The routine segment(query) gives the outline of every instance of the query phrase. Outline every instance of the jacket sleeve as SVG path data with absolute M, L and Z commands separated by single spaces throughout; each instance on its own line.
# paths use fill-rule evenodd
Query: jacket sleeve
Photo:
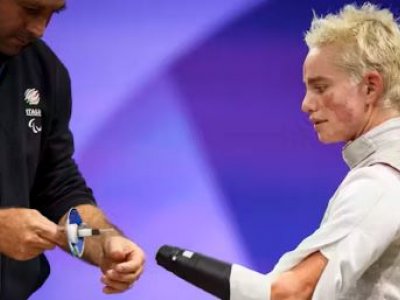
M 388 247 L 392 243 L 400 238 L 400 202 L 398 198 L 400 191 L 399 186 L 400 174 L 386 166 L 378 165 L 353 170 L 345 179 L 331 200 L 321 226 L 311 235 L 301 242 L 296 249 L 285 254 L 280 260 L 271 273 L 276 276 L 293 268 L 313 253 L 319 251 L 329 260 L 318 282 L 313 294 L 313 300 L 339 299 L 354 299 L 347 296 L 367 270 L 375 263 Z
M 65 68 L 61 63 L 57 63 L 55 70 L 53 96 L 49 104 L 46 125 L 42 134 L 42 148 L 40 161 L 35 178 L 34 185 L 31 191 L 32 208 L 38 209 L 40 212 L 51 220 L 56 222 L 72 207 L 82 204 L 96 204 L 91 190 L 87 185 L 80 172 L 77 165 L 72 156 L 74 152 L 73 136 L 69 128 L 69 124 L 71 113 L 71 87 L 69 75 Z
M 312 300 L 333 299 L 347 299 L 350 297 L 348 293 L 353 289 L 358 281 L 372 264 L 376 262 L 392 243 L 399 238 L 400 224 L 400 208 L 398 196 L 398 190 L 391 190 L 389 183 L 386 188 L 379 196 L 375 204 L 366 213 L 362 214 L 362 218 L 344 238 L 321 249 L 321 253 L 328 258 L 328 263 L 320 278 L 313 296 Z M 366 202 L 373 192 L 368 192 L 374 182 L 365 181 L 364 187 L 355 191 L 353 195 L 357 194 L 360 207 L 352 207 L 352 211 L 346 213 L 341 204 L 334 208 L 334 215 L 332 219 L 339 218 L 354 218 L 353 214 L 358 211 L 362 211 L 363 200 Z M 393 176 L 396 172 L 387 167 L 380 165 L 367 168 L 370 173 L 384 173 L 387 180 L 396 186 L 399 182 L 398 175 Z M 363 293 L 362 289 L 367 289 L 371 287 L 357 286 L 357 294 Z M 358 201 L 355 199 L 347 199 L 350 201 Z

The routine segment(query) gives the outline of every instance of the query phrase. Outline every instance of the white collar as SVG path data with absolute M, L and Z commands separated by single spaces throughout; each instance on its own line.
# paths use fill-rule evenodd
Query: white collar
M 400 142 L 400 118 L 392 118 L 375 127 L 366 133 L 355 140 L 345 145 L 342 152 L 343 158 L 348 166 L 352 169 L 353 168 L 373 154 L 384 145 L 390 142 L 396 141 Z

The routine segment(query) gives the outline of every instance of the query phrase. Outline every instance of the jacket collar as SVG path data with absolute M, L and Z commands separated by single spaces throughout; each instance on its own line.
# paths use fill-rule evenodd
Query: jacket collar
M 342 152 L 343 158 L 346 163 L 351 169 L 355 167 L 363 161 L 375 153 L 385 145 L 389 143 L 398 142 L 400 143 L 400 118 L 392 118 L 375 127 L 366 133 L 355 140 L 345 145 Z

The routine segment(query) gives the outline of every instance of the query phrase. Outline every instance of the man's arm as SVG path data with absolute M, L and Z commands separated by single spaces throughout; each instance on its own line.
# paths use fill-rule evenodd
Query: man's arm
M 310 300 L 320 277 L 324 269 L 328 262 L 328 261 L 319 251 L 314 253 L 313 253 L 292 269 L 279 275 L 272 283 L 271 288 L 271 300 Z
M 108 232 L 99 236 L 91 237 L 85 239 L 85 247 L 83 255 L 83 259 L 90 263 L 100 267 L 103 273 L 101 280 L 105 285 L 103 291 L 106 293 L 118 293 L 130 288 L 135 281 L 138 280 L 143 270 L 145 260 L 143 251 L 134 243 L 128 239 L 114 226 L 108 221 L 102 211 L 94 205 L 80 205 L 76 207 L 85 223 L 89 226 L 95 228 L 114 228 L 114 232 Z M 62 243 L 64 250 L 69 251 L 65 236 L 62 237 Z M 59 221 L 59 226 L 65 226 L 67 213 Z
M 71 93 L 69 73 L 66 69 L 44 44 L 39 44 L 48 65 L 49 97 L 46 102 L 46 107 L 42 135 L 42 149 L 34 182 L 31 192 L 31 208 L 37 209 L 43 216 L 53 222 L 52 229 L 57 228 L 56 222 L 65 226 L 65 216 L 71 207 L 77 207 L 85 222 L 94 227 L 102 228 L 112 226 L 101 211 L 95 205 L 95 200 L 91 190 L 87 185 L 73 158 L 74 148 L 73 137 L 69 127 L 71 112 Z M 104 290 L 105 293 L 114 293 L 123 291 L 130 287 L 142 272 L 144 258 L 142 250 L 131 241 L 125 237 L 117 230 L 113 233 L 102 236 L 90 238 L 86 240 L 84 259 L 93 264 L 100 266 L 104 275 L 102 279 L 106 286 Z M 39 251 L 51 246 L 60 245 L 65 249 L 67 248 L 65 233 L 56 229 L 58 240 L 50 245 L 46 244 Z M 47 241 L 53 242 L 53 238 L 50 233 L 43 236 Z

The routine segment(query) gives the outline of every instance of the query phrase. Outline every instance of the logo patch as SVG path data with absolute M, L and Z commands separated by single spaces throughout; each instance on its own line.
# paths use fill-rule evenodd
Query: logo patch
M 28 118 L 29 116 L 28 126 L 32 131 L 35 134 L 39 134 L 42 130 L 41 118 L 42 116 L 42 110 L 38 107 L 33 108 L 32 106 L 36 106 L 39 105 L 41 99 L 40 94 L 38 90 L 34 88 L 30 88 L 25 90 L 24 96 L 24 100 L 26 103 L 25 114 Z
M 32 118 L 28 123 L 29 128 L 31 128 L 33 132 L 34 133 L 36 134 L 41 132 L 42 131 L 42 127 L 37 125 L 36 124 L 36 119 Z
M 25 94 L 24 92 L 25 101 L 30 105 L 38 105 L 40 101 L 40 94 L 38 90 L 33 88 L 31 89 L 26 89 Z
M 25 110 L 26 116 L 31 117 L 41 117 L 42 115 L 41 111 L 40 109 L 36 109 L 28 108 L 26 109 Z

